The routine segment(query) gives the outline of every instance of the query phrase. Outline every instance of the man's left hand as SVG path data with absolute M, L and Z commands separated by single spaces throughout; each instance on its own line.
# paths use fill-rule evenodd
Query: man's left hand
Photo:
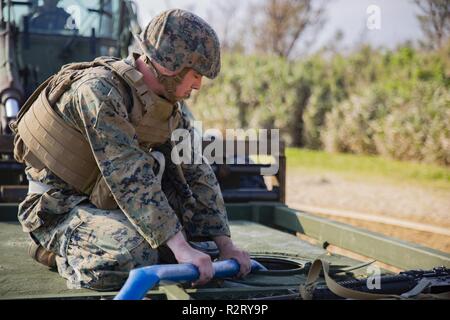
M 240 266 L 240 271 L 237 276 L 242 277 L 250 273 L 251 269 L 251 263 L 249 253 L 235 246 L 229 237 L 223 236 L 225 237 L 218 237 L 214 238 L 214 242 L 215 241 L 219 249 L 220 253 L 220 257 L 222 260 L 229 259 L 235 259 Z

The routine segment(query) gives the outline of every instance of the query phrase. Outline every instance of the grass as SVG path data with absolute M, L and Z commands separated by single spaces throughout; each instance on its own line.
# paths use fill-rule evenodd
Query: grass
M 390 180 L 396 182 L 401 182 L 412 183 L 441 188 L 450 190 L 450 168 L 443 167 L 435 165 L 386 159 L 378 156 L 357 155 L 349 154 L 334 154 L 321 151 L 317 151 L 295 148 L 286 148 L 287 165 L 288 169 L 311 170 L 318 172 L 334 172 L 339 173 L 356 178 L 374 178 Z

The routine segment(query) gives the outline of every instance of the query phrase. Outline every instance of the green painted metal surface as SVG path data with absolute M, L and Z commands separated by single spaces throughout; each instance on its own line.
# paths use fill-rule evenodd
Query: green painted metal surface
M 230 219 L 242 219 L 255 221 L 274 228 L 293 233 L 299 232 L 317 240 L 322 243 L 332 244 L 339 247 L 377 260 L 401 269 L 430 269 L 437 266 L 450 266 L 450 255 L 446 253 L 416 244 L 411 243 L 338 222 L 291 209 L 284 205 L 275 203 L 254 203 L 250 204 L 235 204 L 227 206 Z
M 88 290 L 70 290 L 66 288 L 65 280 L 60 277 L 55 271 L 51 271 L 29 258 L 27 252 L 28 236 L 21 229 L 17 222 L 0 222 L 0 299 L 19 297 L 35 298 L 40 297 L 67 297 L 95 297 L 99 298 L 108 294 L 98 293 Z M 303 265 L 317 257 L 321 257 L 331 262 L 333 266 L 340 267 L 358 264 L 357 261 L 340 256 L 327 254 L 325 250 L 313 246 L 291 235 L 254 222 L 238 220 L 230 222 L 231 231 L 236 244 L 248 250 L 256 256 L 284 257 Z M 289 289 L 298 288 L 299 284 L 304 282 L 305 274 L 296 274 L 288 277 L 282 277 L 270 275 L 251 275 L 242 280 L 227 281 L 217 284 L 223 292 L 223 295 L 230 294 L 239 294 L 236 290 L 251 286 L 255 289 L 270 286 L 277 292 L 281 292 L 281 288 Z M 214 296 L 208 296 L 208 291 L 199 290 L 194 293 L 204 298 L 214 298 Z M 215 288 L 205 288 L 210 290 Z
M 50 271 L 45 267 L 34 261 L 28 256 L 27 251 L 29 240 L 28 235 L 21 230 L 21 228 L 17 222 L 0 222 L 0 298 L 19 296 L 50 294 L 55 295 L 66 294 L 70 292 L 66 287 L 65 281 L 55 272 Z M 88 289 L 83 292 L 88 293 Z
M 303 266 L 317 258 L 327 260 L 335 270 L 357 265 L 361 262 L 339 255 L 331 254 L 321 247 L 313 245 L 298 238 L 294 234 L 299 232 L 314 238 L 373 258 L 404 269 L 429 268 L 441 265 L 449 266 L 450 256 L 438 251 L 404 242 L 340 223 L 317 217 L 306 213 L 293 210 L 279 203 L 227 204 L 232 236 L 237 245 L 249 251 L 253 257 L 268 257 L 288 259 Z M 17 204 L 0 204 L 0 299 L 21 298 L 62 298 L 66 299 L 89 298 L 95 299 L 112 297 L 114 293 L 100 293 L 89 290 L 68 290 L 64 281 L 55 271 L 51 271 L 35 262 L 27 254 L 28 236 L 22 231 L 16 219 Z M 196 289 L 169 288 L 161 287 L 149 293 L 154 299 L 168 299 L 168 294 L 173 297 L 180 295 L 187 299 L 187 294 L 199 299 L 239 298 L 275 294 L 289 294 L 305 281 L 305 273 L 300 272 L 282 277 L 269 274 L 255 274 L 240 280 L 227 280 L 214 283 L 207 287 Z M 340 274 L 341 280 L 351 276 L 359 277 L 365 275 L 366 268 L 361 268 L 351 272 Z

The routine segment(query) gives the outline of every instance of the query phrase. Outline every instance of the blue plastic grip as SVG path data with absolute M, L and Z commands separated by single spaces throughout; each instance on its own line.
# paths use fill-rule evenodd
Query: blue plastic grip
M 139 300 L 143 299 L 147 292 L 150 290 L 162 280 L 166 280 L 175 282 L 186 281 L 196 281 L 199 277 L 199 272 L 196 266 L 192 264 L 169 264 L 167 265 L 156 265 L 135 269 L 131 271 L 127 280 L 117 295 L 115 296 L 114 300 Z M 234 259 L 230 259 L 213 263 L 214 274 L 214 278 L 223 278 L 235 276 L 239 272 L 240 268 L 239 264 Z M 259 270 L 265 270 L 267 269 L 258 262 L 254 260 L 251 260 L 252 271 Z

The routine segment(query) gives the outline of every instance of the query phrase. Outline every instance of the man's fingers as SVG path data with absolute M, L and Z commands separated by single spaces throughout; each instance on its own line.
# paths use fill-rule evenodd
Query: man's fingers
M 197 285 L 203 285 L 207 283 L 212 279 L 214 271 L 213 270 L 212 262 L 209 256 L 205 256 L 205 258 L 201 259 L 198 263 L 197 267 L 199 271 L 200 275 L 198 280 L 193 284 Z
M 195 286 L 199 286 L 203 285 L 207 283 L 212 279 L 212 275 L 209 275 L 200 273 L 200 275 L 199 279 L 195 282 L 192 284 Z
M 243 265 L 242 265 L 240 269 L 240 271 L 238 275 L 239 277 L 243 277 L 247 275 L 251 272 L 251 267 Z
M 238 277 L 242 277 L 250 273 L 251 271 L 251 263 L 249 254 L 247 252 L 243 252 L 242 256 L 237 259 L 237 260 L 240 265 L 240 271 L 238 275 Z
M 212 278 L 213 277 L 211 272 L 207 271 L 200 273 L 200 277 L 198 281 L 198 285 L 203 285 L 209 282 Z

